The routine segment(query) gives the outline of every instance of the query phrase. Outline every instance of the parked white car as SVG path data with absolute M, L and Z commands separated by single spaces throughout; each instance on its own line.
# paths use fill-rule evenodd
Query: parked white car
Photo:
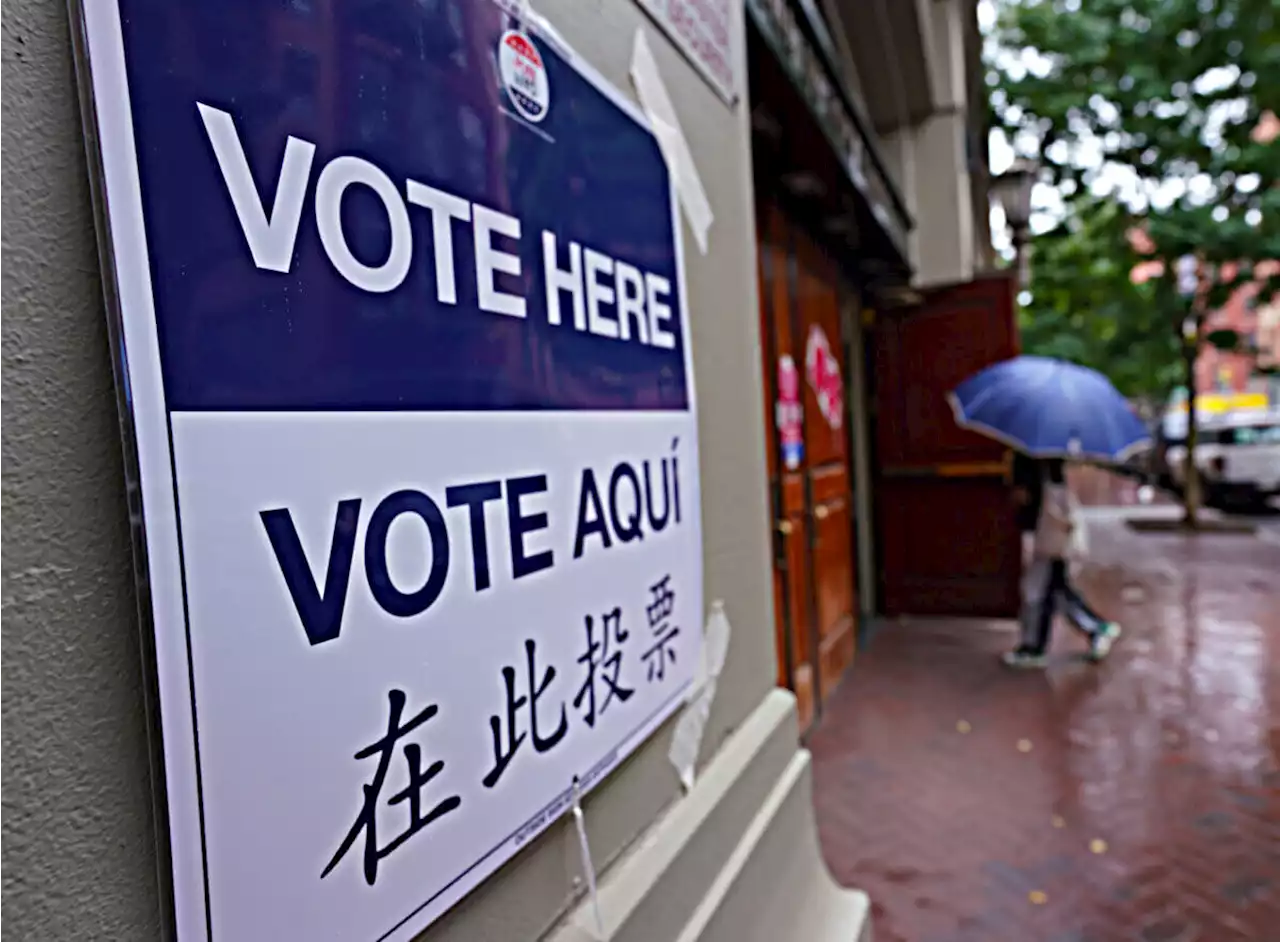
M 1196 458 L 1205 498 L 1210 503 L 1257 506 L 1280 494 L 1280 409 L 1267 409 L 1216 416 L 1199 425 Z M 1167 463 L 1174 482 L 1181 486 L 1185 475 L 1186 439 L 1173 441 L 1167 451 Z

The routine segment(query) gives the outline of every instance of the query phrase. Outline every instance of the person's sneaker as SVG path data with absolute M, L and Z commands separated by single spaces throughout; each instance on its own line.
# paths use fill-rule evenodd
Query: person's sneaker
M 1005 652 L 1001 658 L 1004 665 L 1011 668 L 1020 669 L 1040 669 L 1046 667 L 1048 663 L 1048 659 L 1045 653 L 1029 648 L 1020 647 L 1014 650 Z
M 1088 658 L 1095 662 L 1099 662 L 1106 658 L 1114 644 L 1121 637 L 1122 629 L 1118 624 L 1113 622 L 1107 622 L 1094 634 L 1090 641 Z

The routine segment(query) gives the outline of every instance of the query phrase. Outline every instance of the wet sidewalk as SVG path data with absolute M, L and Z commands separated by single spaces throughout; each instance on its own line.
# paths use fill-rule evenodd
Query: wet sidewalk
M 1100 609 L 1125 624 L 1126 634 L 1104 666 L 1082 663 L 1083 642 L 1060 619 L 1048 672 L 1010 673 L 996 662 L 1016 634 L 1010 623 L 921 619 L 885 625 L 860 658 L 809 743 L 815 758 L 815 798 L 824 853 L 837 880 L 866 890 L 874 902 L 876 942 L 1222 942 L 1280 939 L 1280 545 L 1240 535 L 1137 535 L 1123 526 L 1124 508 L 1087 510 L 1094 563 L 1080 582 Z

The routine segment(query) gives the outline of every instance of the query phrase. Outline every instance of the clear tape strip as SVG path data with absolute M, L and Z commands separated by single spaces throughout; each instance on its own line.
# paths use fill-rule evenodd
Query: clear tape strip
M 583 870 L 587 880 L 597 937 L 600 941 L 605 938 L 604 924 L 599 904 L 596 873 L 592 859 L 585 824 L 585 819 L 581 803 L 580 783 L 576 775 L 573 781 L 572 799 L 573 797 L 572 813 L 578 838 Z

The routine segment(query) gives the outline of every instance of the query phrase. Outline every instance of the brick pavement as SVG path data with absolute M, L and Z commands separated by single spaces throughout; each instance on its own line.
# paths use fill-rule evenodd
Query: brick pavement
M 995 659 L 1015 636 L 1010 623 L 924 619 L 888 624 L 875 636 L 808 742 L 815 758 L 815 800 L 824 852 L 837 880 L 866 889 L 874 902 L 876 942 L 1219 942 L 1280 940 L 1280 546 L 1243 535 L 1137 535 L 1123 527 L 1119 511 L 1090 510 L 1090 535 L 1094 562 L 1081 581 L 1099 608 L 1122 621 L 1128 633 L 1101 668 L 1081 663 L 1082 642 L 1060 621 L 1054 638 L 1054 663 L 1047 672 L 1009 673 Z

